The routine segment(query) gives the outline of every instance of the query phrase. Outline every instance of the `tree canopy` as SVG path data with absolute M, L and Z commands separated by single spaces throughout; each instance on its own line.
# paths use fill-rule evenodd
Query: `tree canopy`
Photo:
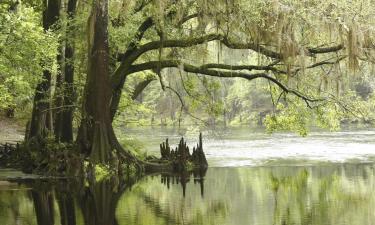
M 253 121 L 264 123 L 270 132 L 277 130 L 294 130 L 305 136 L 309 126 L 316 125 L 332 129 L 338 129 L 342 121 L 372 122 L 375 99 L 372 93 L 372 83 L 373 65 L 375 61 L 375 9 L 373 0 L 339 1 L 326 0 L 302 1 L 280 0 L 261 1 L 257 0 L 144 0 L 139 1 L 107 0 L 82 1 L 76 0 L 20 1 L 10 0 L 1 3 L 0 12 L 1 31 L 0 36 L 0 108 L 7 110 L 17 110 L 31 102 L 31 96 L 35 95 L 30 137 L 53 133 L 58 141 L 73 141 L 72 133 L 73 126 L 79 128 L 77 142 L 88 152 L 92 152 L 94 140 L 108 138 L 112 140 L 99 143 L 99 148 L 110 145 L 112 149 L 121 149 L 111 125 L 113 119 L 116 124 L 132 120 L 142 121 L 160 119 L 163 125 L 165 117 L 178 124 L 185 121 L 187 116 L 197 123 L 214 125 L 219 122 L 225 125 Z M 103 128 L 97 128 L 99 133 L 93 131 L 95 123 L 103 123 Z M 34 129 L 33 120 L 39 129 Z

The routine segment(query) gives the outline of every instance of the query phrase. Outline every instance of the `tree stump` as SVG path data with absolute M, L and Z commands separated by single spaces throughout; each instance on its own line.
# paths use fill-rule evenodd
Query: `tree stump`
M 167 138 L 165 142 L 160 144 L 160 148 L 161 160 L 166 160 L 172 162 L 172 167 L 174 172 L 179 172 L 189 170 L 207 168 L 208 164 L 203 149 L 202 132 L 199 136 L 199 141 L 196 147 L 193 147 L 192 153 L 190 153 L 189 147 L 183 137 L 181 139 L 178 145 L 175 150 L 171 149 Z

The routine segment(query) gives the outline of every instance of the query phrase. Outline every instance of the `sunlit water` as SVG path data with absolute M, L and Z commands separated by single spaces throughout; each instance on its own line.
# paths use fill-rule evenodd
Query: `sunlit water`
M 144 177 L 139 180 L 123 184 L 112 181 L 106 181 L 90 188 L 86 185 L 58 180 L 52 181 L 44 181 L 27 177 L 19 183 L 0 181 L 0 225 L 29 224 L 47 225 L 52 224 L 75 225 L 162 225 L 166 224 L 217 225 L 290 225 L 295 224 L 334 225 L 375 225 L 375 164 L 372 160 L 375 152 L 375 131 L 357 131 L 333 133 L 325 132 L 315 132 L 305 139 L 289 134 L 266 135 L 260 132 L 243 129 L 235 129 L 229 132 L 204 133 L 204 146 L 210 166 L 205 174 L 185 175 L 177 177 L 158 174 Z M 190 144 L 197 142 L 197 132 L 188 130 L 156 129 L 127 129 L 136 136 L 140 137 L 150 154 L 158 154 L 157 144 L 166 137 L 170 137 L 170 142 L 176 143 L 180 135 L 186 136 Z M 0 170 L 0 180 L 5 180 L 9 177 L 24 177 L 17 172 Z
M 255 130 L 247 128 L 233 128 L 229 130 L 222 130 L 218 129 L 203 132 L 204 136 L 204 148 L 210 167 L 229 167 L 248 166 L 271 165 L 313 165 L 319 163 L 372 162 L 375 155 L 375 130 L 364 130 L 352 131 L 330 132 L 325 131 L 317 132 L 312 132 L 306 137 L 302 137 L 295 134 L 287 133 L 266 134 L 263 130 Z M 134 128 L 126 130 L 134 136 L 144 141 L 145 148 L 152 154 L 159 154 L 159 147 L 160 139 L 170 137 L 170 143 L 177 144 L 179 139 L 182 135 L 186 137 L 190 145 L 197 143 L 198 133 L 196 130 L 183 129 L 174 129 L 156 128 L 147 130 Z

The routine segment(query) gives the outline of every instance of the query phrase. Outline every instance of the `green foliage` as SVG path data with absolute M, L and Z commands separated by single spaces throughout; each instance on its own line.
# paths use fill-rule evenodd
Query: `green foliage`
M 10 9 L 14 3 L 13 2 L 5 3 L 0 3 L 0 72 L 0 109 L 9 107 L 20 106 L 24 106 L 31 98 L 33 94 L 35 86 L 40 80 L 41 76 L 43 70 L 48 70 L 56 72 L 57 68 L 56 60 L 58 41 L 58 37 L 51 31 L 45 32 L 41 24 L 41 14 L 32 7 L 22 4 L 18 4 L 16 9 L 12 12 Z
M 297 106 L 291 107 L 292 106 L 285 107 L 283 104 L 279 103 L 277 107 L 278 113 L 273 115 L 267 115 L 264 122 L 266 126 L 268 132 L 273 132 L 278 130 L 287 131 L 294 131 L 299 133 L 300 135 L 305 136 L 307 135 L 307 131 L 310 112 L 306 109 L 302 108 Z
M 109 165 L 100 164 L 96 164 L 94 169 L 95 171 L 95 178 L 96 182 L 99 182 L 105 179 L 108 179 L 110 176 L 112 172 L 111 171 L 111 167 L 110 169 Z
M 125 135 L 119 135 L 120 139 L 120 142 L 125 149 L 131 152 L 138 157 L 142 159 L 144 159 L 148 156 L 147 155 L 144 151 L 144 146 L 142 142 L 133 137 Z
M 278 72 L 271 70 L 247 70 L 211 69 L 216 71 L 239 72 L 253 74 L 260 72 L 267 74 L 289 88 L 311 98 L 326 98 L 324 103 L 313 103 L 310 110 L 306 102 L 284 91 L 271 82 L 259 79 L 249 80 L 239 78 L 233 79 L 206 76 L 198 73 L 186 73 L 182 67 L 162 70 L 161 75 L 164 84 L 174 89 L 161 90 L 160 81 L 151 82 L 143 92 L 133 101 L 132 94 L 139 83 L 150 78 L 159 79 L 154 70 L 143 71 L 127 76 L 114 126 L 126 124 L 147 125 L 215 124 L 244 125 L 265 124 L 269 132 L 280 131 L 294 131 L 306 136 L 310 126 L 317 126 L 336 131 L 342 122 L 373 122 L 374 97 L 360 99 L 354 89 L 353 71 L 360 72 L 361 76 L 370 76 L 373 72 L 372 66 L 367 63 L 374 59 L 374 8 L 371 1 L 345 1 L 339 2 L 331 0 L 297 1 L 288 0 L 270 1 L 253 0 L 250 5 L 246 0 L 233 1 L 211 0 L 181 1 L 177 3 L 169 0 L 151 1 L 138 11 L 141 1 L 129 1 L 115 0 L 109 2 L 110 71 L 114 72 L 120 64 L 115 58 L 124 53 L 131 42 L 135 40 L 140 25 L 149 17 L 155 22 L 144 34 L 142 39 L 133 43 L 135 48 L 152 41 L 167 40 L 182 40 L 212 34 L 226 35 L 229 40 L 240 43 L 251 43 L 281 55 L 277 60 L 262 54 L 256 49 L 230 49 L 218 40 L 184 48 L 165 48 L 159 51 L 155 49 L 140 56 L 134 64 L 160 60 L 179 60 L 198 67 L 203 64 L 212 63 L 231 65 L 272 65 Z M 68 20 L 66 15 L 62 15 L 59 22 L 50 31 L 44 31 L 42 25 L 43 2 L 24 1 L 13 10 L 14 1 L 8 0 L 0 3 L 0 109 L 17 108 L 20 112 L 32 98 L 36 84 L 40 81 L 43 70 L 50 70 L 54 76 L 62 70 L 56 59 L 59 43 L 66 42 L 74 44 L 75 54 L 72 63 L 75 69 L 75 94 L 78 106 L 82 103 L 83 91 L 87 70 L 87 20 L 91 5 L 86 3 L 78 3 L 76 18 Z M 324 54 L 308 54 L 309 48 L 334 46 L 338 44 L 346 45 L 343 51 Z M 81 113 L 77 109 L 74 119 L 76 124 L 80 123 Z M 310 66 L 320 62 L 331 62 L 314 68 Z M 195 14 L 192 18 L 181 24 L 184 17 Z M 73 28 L 67 33 L 63 31 L 65 26 Z M 51 93 L 55 90 L 52 84 Z
M 0 109 L 7 109 L 5 108 L 9 107 L 9 103 L 12 102 L 12 96 L 9 92 L 8 88 L 4 85 L 0 85 L 0 93 L 3 93 L 0 96 Z

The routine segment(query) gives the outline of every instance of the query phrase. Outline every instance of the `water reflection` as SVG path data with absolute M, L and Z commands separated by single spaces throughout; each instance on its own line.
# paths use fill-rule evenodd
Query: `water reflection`
M 170 189 L 170 184 L 174 185 L 174 184 L 178 185 L 180 182 L 182 189 L 183 195 L 185 198 L 186 192 L 186 186 L 188 182 L 189 182 L 191 177 L 193 178 L 194 184 L 199 184 L 200 188 L 200 192 L 202 197 L 204 196 L 204 178 L 206 174 L 207 170 L 208 169 L 200 169 L 190 172 L 183 172 L 179 174 L 170 174 L 168 173 L 160 174 L 161 179 L 161 183 L 167 186 L 168 189 Z
M 34 208 L 38 225 L 53 225 L 54 223 L 55 216 L 54 215 L 54 196 L 52 190 L 49 190 L 49 188 L 41 185 L 36 184 L 37 187 L 38 185 L 38 190 L 37 188 L 33 188 L 32 193 L 32 197 L 34 204 Z
M 93 184 L 82 183 L 78 181 L 28 181 L 18 185 L 0 182 L 0 219 L 2 225 L 24 224 L 41 225 L 59 224 L 66 225 L 126 225 L 203 224 L 257 224 L 262 225 L 307 224 L 323 225 L 334 224 L 361 225 L 372 224 L 375 219 L 375 195 L 373 191 L 375 187 L 375 166 L 371 164 L 333 164 L 328 166 L 302 167 L 266 167 L 244 168 L 211 168 L 206 172 L 176 175 L 166 174 L 151 175 L 137 180 L 120 181 L 115 179 L 107 180 Z

